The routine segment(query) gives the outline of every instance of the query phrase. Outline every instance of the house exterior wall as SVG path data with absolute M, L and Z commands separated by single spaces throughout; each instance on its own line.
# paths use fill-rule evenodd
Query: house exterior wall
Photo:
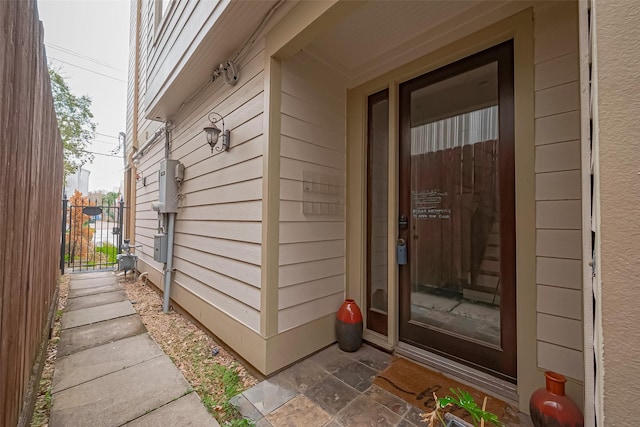
M 226 85 L 221 78 L 207 85 L 173 115 L 171 128 L 169 158 L 181 161 L 185 167 L 185 179 L 180 188 L 181 200 L 175 228 L 173 286 L 183 288 L 255 332 L 260 332 L 260 247 L 261 239 L 262 155 L 264 43 L 255 43 L 241 64 L 242 80 L 235 86 Z M 141 270 L 147 270 L 154 283 L 159 284 L 163 266 L 153 260 L 153 236 L 158 233 L 158 215 L 150 206 L 158 197 L 158 168 L 165 151 L 164 136 L 141 158 L 137 171 L 139 178 L 136 185 L 136 243 L 143 246 L 137 250 Z M 160 48 L 156 48 L 155 11 L 152 2 L 143 2 L 140 40 L 140 79 L 139 108 L 143 117 L 148 106 L 148 78 L 157 72 Z M 231 129 L 231 150 L 213 154 L 206 143 L 202 129 L 210 123 L 206 115 L 213 110 L 224 116 L 226 128 Z M 138 126 L 139 146 L 152 136 L 160 124 L 142 117 Z M 174 42 L 170 33 L 161 39 L 161 47 Z M 182 307 L 189 312 L 192 307 Z
M 304 51 L 283 62 L 282 68 L 280 174 L 280 208 L 278 330 L 283 331 L 336 312 L 344 299 L 345 281 L 345 180 L 346 166 L 345 125 L 346 91 L 330 68 Z
M 209 34 L 212 28 L 216 25 L 229 4 L 231 0 L 216 0 L 203 2 L 193 1 L 175 1 L 165 8 L 164 13 L 156 7 L 156 1 L 147 2 L 153 29 L 148 38 L 148 73 L 145 80 L 147 90 L 145 94 L 145 103 L 149 106 L 158 102 L 159 97 L 163 95 L 184 66 L 189 60 L 201 60 L 203 66 L 209 65 L 210 58 L 201 57 L 195 53 L 201 41 Z
M 243 81 L 233 88 L 220 81 L 213 84 L 199 95 L 199 102 L 192 108 L 186 108 L 173 119 L 174 126 L 171 132 L 170 157 L 183 163 L 185 167 L 185 179 L 181 188 L 181 207 L 177 216 L 174 252 L 174 283 L 194 293 L 255 331 L 260 331 L 260 268 L 262 165 L 263 56 L 262 49 L 256 49 L 247 63 L 243 65 Z M 151 203 L 157 199 L 158 183 L 157 177 L 158 163 L 164 155 L 164 145 L 162 140 L 143 158 L 139 169 L 146 178 L 146 185 L 137 189 L 137 243 L 143 243 L 141 260 L 160 272 L 162 266 L 153 261 L 153 236 L 157 229 L 157 214 L 151 210 Z M 212 155 L 201 130 L 208 124 L 207 114 L 213 110 L 225 116 L 225 125 L 232 129 L 230 152 Z
M 582 286 L 581 190 L 580 107 L 577 4 L 573 2 L 560 2 L 534 8 L 535 123 L 536 245 L 537 321 L 537 353 L 538 365 L 541 369 L 559 372 L 572 379 L 574 388 L 583 381 Z
M 234 86 L 226 85 L 222 78 L 207 83 L 208 75 L 198 90 L 179 89 L 194 84 L 190 73 L 202 73 L 191 61 L 198 58 L 193 48 L 202 52 L 205 34 L 211 44 L 212 31 L 200 26 L 201 16 L 185 21 L 185 11 L 196 4 L 207 5 L 208 21 L 229 3 L 180 2 L 170 7 L 165 18 L 157 19 L 154 2 L 134 2 L 132 24 L 131 58 L 128 109 L 129 156 L 134 166 L 132 194 L 135 200 L 135 241 L 139 258 L 138 270 L 148 273 L 149 282 L 161 287 L 164 265 L 153 261 L 153 236 L 158 233 L 159 216 L 150 206 L 158 197 L 158 172 L 160 160 L 165 157 L 164 134 L 142 153 L 135 152 L 152 139 L 159 128 L 169 121 L 169 157 L 182 162 L 185 167 L 185 178 L 180 188 L 180 206 L 176 219 L 171 296 L 173 303 L 186 311 L 224 341 L 261 372 L 269 374 L 335 341 L 333 315 L 325 314 L 337 307 L 303 318 L 302 322 L 285 312 L 284 317 L 290 319 L 283 328 L 278 328 L 278 281 L 269 281 L 263 265 L 267 259 L 266 226 L 262 218 L 268 210 L 263 202 L 263 190 L 273 188 L 278 195 L 280 191 L 279 167 L 271 184 L 265 180 L 267 163 L 279 166 L 279 134 L 270 144 L 265 144 L 263 133 L 271 119 L 263 113 L 273 102 L 279 118 L 281 96 L 279 86 L 277 96 L 268 90 L 273 80 L 280 82 L 279 70 L 265 68 L 272 60 L 265 55 L 265 35 L 291 6 L 284 3 L 262 29 L 237 61 L 241 80 Z M 203 128 L 209 124 L 208 115 L 211 110 L 223 115 L 226 129 L 231 129 L 231 146 L 228 152 L 212 153 L 204 138 Z M 236 3 L 232 12 L 239 15 L 248 11 L 256 25 L 267 8 L 257 9 L 248 4 Z M 292 306 L 309 302 L 284 290 L 283 302 L 293 301 Z M 247 36 L 237 34 L 226 45 L 238 50 Z M 154 109 L 165 112 L 173 108 L 162 120 L 150 120 Z M 208 52 L 201 60 L 210 65 L 221 59 Z M 296 159 L 290 144 L 285 143 L 284 156 Z M 162 98 L 158 98 L 156 83 L 164 80 Z M 160 75 L 169 67 L 182 76 Z M 279 217 L 274 215 L 272 230 L 279 230 Z M 279 238 L 276 232 L 274 242 L 278 259 Z M 275 330 L 265 319 L 267 315 L 274 319 Z M 283 173 L 283 180 L 293 179 L 288 170 Z M 180 64 L 184 59 L 190 66 L 185 72 Z M 292 99 L 287 99 L 282 109 L 286 110 Z M 306 262 L 294 257 L 293 264 Z M 292 235 L 285 224 L 284 235 Z M 279 272 L 277 261 L 271 271 Z M 273 198 L 279 209 L 279 195 Z M 285 237 L 285 245 L 295 241 Z M 297 282 L 292 282 L 290 289 L 296 289 Z M 265 298 L 267 291 L 276 298 Z M 227 18 L 225 26 L 234 25 Z
M 351 271 L 347 276 L 345 247 L 362 243 L 347 239 L 347 222 L 361 228 L 363 221 L 345 208 L 347 172 L 358 186 L 358 169 L 365 165 L 361 159 L 347 165 L 347 147 L 355 141 L 346 142 L 346 86 L 333 71 L 341 64 L 329 64 L 305 51 L 289 55 L 270 70 L 266 68 L 273 60 L 268 43 L 259 39 L 241 65 L 242 78 L 233 88 L 217 80 L 195 94 L 172 116 L 170 157 L 186 165 L 180 210 L 177 216 L 172 298 L 230 345 L 259 369 L 268 374 L 333 341 L 333 314 L 344 297 L 345 287 L 362 293 L 362 269 L 357 257 L 349 260 Z M 573 1 L 533 6 L 532 61 L 525 73 L 534 82 L 523 98 L 531 102 L 531 115 L 521 120 L 535 128 L 530 146 L 523 147 L 528 156 L 523 196 L 529 209 L 526 233 L 531 251 L 524 263 L 531 272 L 525 279 L 531 318 L 519 318 L 533 333 L 522 335 L 531 354 L 518 357 L 534 358 L 533 379 L 527 379 L 523 394 L 543 384 L 542 370 L 551 369 L 571 377 L 567 392 L 580 403 L 582 399 L 582 319 L 580 143 L 577 7 Z M 157 197 L 158 162 L 165 154 L 162 140 L 142 157 L 136 189 L 136 243 L 141 244 L 140 267 L 159 285 L 163 266 L 153 262 L 153 236 L 157 228 L 157 215 L 149 206 Z M 279 155 L 277 192 L 277 281 L 265 280 L 265 185 L 265 151 L 273 146 Z M 454 59 L 451 48 L 444 47 L 437 58 L 420 59 L 420 55 L 433 55 L 433 51 L 414 52 L 417 64 L 399 64 L 402 70 L 390 72 L 385 84 L 374 83 L 369 94 L 412 77 Z M 212 156 L 201 134 L 209 111 L 221 112 L 231 133 L 231 150 Z M 153 10 L 150 2 L 142 2 L 139 77 L 146 80 L 153 47 Z M 143 118 L 133 126 L 141 146 L 160 124 Z M 277 113 L 278 141 L 266 141 L 265 127 Z M 275 96 L 264 89 L 277 78 L 277 104 L 270 115 L 263 113 Z M 265 329 L 265 311 L 276 310 L 273 334 Z M 144 117 L 146 82 L 140 82 L 138 106 Z M 307 35 L 291 37 L 290 46 L 313 37 Z M 265 300 L 265 290 L 276 286 L 275 298 Z M 482 30 L 482 36 L 497 43 L 500 37 Z M 239 330 L 249 335 L 243 344 L 237 337 Z M 448 34 L 450 44 L 460 40 L 461 35 Z M 494 24 L 499 18 L 485 17 L 487 27 Z M 365 151 L 356 147 L 351 152 L 361 157 Z M 361 197 L 362 186 L 349 197 Z M 397 87 L 390 87 L 392 99 Z M 274 33 L 283 29 L 276 23 Z M 392 134 L 398 129 L 390 123 Z
M 640 124 L 637 118 L 640 114 L 640 100 L 636 94 L 640 76 L 640 9 L 637 2 L 606 2 L 593 0 L 592 5 L 593 75 L 593 122 L 594 192 L 594 225 L 596 236 L 595 296 L 596 304 L 595 344 L 597 381 L 596 386 L 596 406 L 598 425 L 616 426 L 637 425 L 637 416 L 631 410 L 640 392 L 640 361 L 636 355 L 640 344 L 640 329 L 637 324 L 640 317 L 640 295 L 637 290 L 640 269 L 637 264 L 640 253 L 640 223 L 637 218 L 640 207 L 639 144 Z

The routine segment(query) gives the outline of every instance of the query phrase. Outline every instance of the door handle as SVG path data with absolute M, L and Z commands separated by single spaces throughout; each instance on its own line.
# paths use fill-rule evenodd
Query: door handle
M 398 224 L 400 230 L 406 230 L 408 227 L 408 220 L 406 215 L 400 215 L 399 219 Z

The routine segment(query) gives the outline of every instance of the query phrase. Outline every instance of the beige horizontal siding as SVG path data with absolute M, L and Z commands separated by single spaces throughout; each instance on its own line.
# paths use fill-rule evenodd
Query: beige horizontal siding
M 223 239 L 261 244 L 261 224 L 258 222 L 237 222 L 233 220 L 223 221 L 200 221 L 178 220 L 176 223 L 176 233 L 183 234 L 198 235 Z
M 550 258 L 538 256 L 537 261 L 536 278 L 538 284 L 579 290 L 582 286 L 581 282 L 582 278 L 582 264 L 580 259 L 568 259 Z
M 293 199 L 287 199 L 287 195 L 281 194 L 281 199 L 280 221 L 287 222 L 302 222 L 308 220 L 308 215 L 306 215 L 300 207 L 300 201 Z M 322 221 L 329 221 L 344 222 L 344 206 L 334 206 L 330 212 L 328 207 L 326 212 L 322 215 Z M 324 203 L 323 202 L 320 197 L 310 197 L 310 199 L 315 199 L 316 202 Z M 296 180 L 292 186 L 300 186 L 303 184 Z M 325 204 L 320 207 L 324 208 Z M 308 202 L 313 203 L 313 200 Z
M 300 304 L 287 308 L 279 310 L 278 315 L 278 323 L 279 327 L 282 331 L 291 329 L 302 324 L 307 323 L 312 320 L 318 319 L 330 314 L 335 313 L 340 305 L 344 300 L 344 290 L 341 290 L 336 293 L 322 298 L 312 299 Z
M 261 157 L 262 153 L 262 135 L 258 135 L 246 140 L 243 144 L 234 145 L 241 141 L 239 132 L 234 131 L 233 135 L 234 149 L 222 158 L 216 165 L 220 170 Z M 185 162 L 182 164 L 189 165 L 190 173 L 188 177 L 185 177 L 185 186 L 190 181 L 214 172 L 206 160 L 210 155 L 210 148 L 208 155 L 203 146 L 203 150 L 197 150 L 184 157 Z M 261 115 L 252 120 L 252 124 L 262 123 L 263 116 Z M 245 129 L 243 124 L 240 129 Z M 258 128 L 254 131 L 258 132 Z
M 573 200 L 580 199 L 581 195 L 581 177 L 579 169 L 578 170 L 563 171 L 540 173 L 536 174 L 536 200 Z
M 542 90 L 553 87 L 572 82 L 577 82 L 579 78 L 579 64 L 578 53 L 574 51 L 570 53 L 539 64 L 535 66 L 535 90 Z
M 582 285 L 581 187 L 580 106 L 577 9 L 576 2 L 558 2 L 534 7 L 535 116 L 536 252 L 537 312 L 538 366 L 542 369 L 554 370 L 577 380 L 583 380 Z
M 544 117 L 535 120 L 535 144 L 540 145 L 566 141 L 577 140 L 580 138 L 580 115 L 578 111 L 572 111 Z
M 194 240 L 181 238 L 182 244 L 174 244 L 174 256 L 187 260 L 192 263 L 226 276 L 238 282 L 244 283 L 256 288 L 260 288 L 261 284 L 260 277 L 260 266 L 237 260 L 229 256 L 224 256 L 216 254 L 210 252 L 207 244 L 200 250 L 186 245 L 192 244 Z
M 345 89 L 325 65 L 304 51 L 284 63 L 282 67 L 280 170 L 280 247 L 278 332 L 313 321 L 336 311 L 344 297 L 345 281 L 345 172 L 346 151 L 345 140 Z
M 571 7 L 575 9 L 574 14 L 571 18 L 565 19 L 564 23 L 548 31 L 539 27 L 535 28 L 534 33 L 535 42 L 534 49 L 534 60 L 536 64 L 545 62 L 578 51 L 578 31 L 577 10 L 576 3 L 570 1 Z M 533 18 L 538 21 L 544 18 L 536 14 Z M 559 7 L 556 5 L 552 5 L 548 7 Z
M 202 115 L 202 108 L 208 106 L 212 108 L 226 101 L 229 106 L 235 108 L 251 99 L 253 95 L 261 93 L 260 86 L 264 65 L 263 42 L 257 42 L 247 56 L 246 64 L 243 64 L 240 86 L 235 86 L 212 84 L 204 91 L 198 95 L 180 111 L 181 122 L 175 124 L 173 135 L 179 141 L 172 149 L 177 150 L 188 140 L 198 133 L 199 125 L 208 123 L 207 117 Z M 248 95 L 244 98 L 235 98 L 240 92 Z M 184 157 L 186 153 L 175 152 Z M 233 99 L 227 100 L 233 95 Z
M 537 318 L 537 331 L 538 339 L 545 342 L 570 348 L 581 351 L 583 347 L 583 334 L 581 321 L 573 319 L 549 315 L 548 314 L 538 313 Z
M 258 178 L 247 181 L 234 182 L 223 186 L 191 191 L 188 190 L 190 186 L 185 183 L 184 188 L 184 202 L 188 204 L 184 207 L 187 207 L 192 205 L 199 206 L 210 204 L 213 200 L 217 204 L 222 203 L 239 202 L 249 200 L 260 200 L 262 196 L 262 179 Z M 243 167 L 241 163 L 237 168 Z
M 197 279 L 182 272 L 191 270 L 193 267 L 181 264 L 181 260 L 176 258 L 176 264 L 181 266 L 181 269 L 176 271 L 174 275 L 174 280 L 177 285 L 187 289 L 212 305 L 216 307 L 231 317 L 255 331 L 259 331 L 260 317 L 260 312 L 239 300 L 234 298 L 212 286 L 209 282 L 219 280 L 211 270 L 201 271 L 199 275 L 201 278 Z M 198 274 L 194 267 L 194 274 Z
M 279 262 L 281 266 L 325 259 L 332 257 L 345 257 L 345 247 L 343 238 L 338 240 L 318 241 L 304 242 L 298 243 L 280 244 L 279 253 Z
M 303 181 L 303 175 L 304 171 L 334 176 L 340 178 L 339 173 L 344 173 L 337 169 L 316 164 L 311 161 L 304 162 L 300 160 L 281 157 L 281 178 Z M 341 180 L 341 185 L 344 185 L 345 180 Z
M 280 230 L 280 244 L 291 243 L 314 242 L 319 242 L 331 240 L 340 240 L 344 241 L 345 235 L 345 226 L 344 222 L 312 222 L 311 224 L 306 222 L 282 222 Z
M 195 260 L 176 255 L 175 262 L 176 268 L 180 267 L 180 271 L 189 271 L 191 277 L 196 277 L 203 285 L 234 299 L 252 308 L 257 312 L 260 308 L 260 289 L 245 283 L 240 283 L 235 279 L 212 269 L 208 266 L 202 266 Z M 211 286 L 210 283 L 216 283 L 215 287 Z
M 281 288 L 319 279 L 326 277 L 344 274 L 345 270 L 344 261 L 343 257 L 333 258 L 287 265 L 280 268 L 279 285 Z
M 581 230 L 582 211 L 580 200 L 563 200 L 559 201 L 538 201 L 536 204 L 536 227 L 539 229 L 550 229 Z
M 573 110 L 579 105 L 579 86 L 577 81 L 541 90 L 536 91 L 535 96 L 535 117 L 539 118 L 562 113 Z
M 175 285 L 183 287 L 241 323 L 256 331 L 260 328 L 261 290 L 262 177 L 264 86 L 264 42 L 260 41 L 253 45 L 240 67 L 242 71 L 240 82 L 234 86 L 226 85 L 221 79 L 210 84 L 173 114 L 170 136 L 170 158 L 181 161 L 185 168 L 184 180 L 180 187 L 179 209 L 176 218 L 174 251 Z M 157 214 L 151 210 L 151 205 L 158 197 L 158 169 L 160 160 L 164 157 L 164 138 L 161 138 L 142 158 L 137 171 L 146 181 L 139 179 L 136 186 L 136 242 L 143 244 L 139 254 L 145 262 L 161 271 L 163 266 L 153 261 L 153 235 L 158 233 Z M 209 124 L 208 113 L 215 110 L 224 117 L 225 127 L 231 130 L 231 145 L 228 152 L 212 152 L 205 140 L 203 128 Z M 140 144 L 151 137 L 159 124 L 142 119 Z M 146 87 L 147 65 L 143 69 L 141 85 Z M 148 31 L 142 34 L 147 43 L 152 33 Z M 162 36 L 170 39 L 174 36 L 170 32 Z M 145 62 L 149 59 L 146 51 Z
M 580 141 L 569 141 L 559 143 L 537 146 L 535 150 L 536 161 L 535 166 L 536 173 L 559 171 L 580 170 Z
M 211 209 L 208 205 L 196 206 L 189 205 L 184 207 L 184 211 L 181 216 L 181 220 L 225 220 L 229 218 L 234 218 L 238 221 L 260 221 L 262 214 L 262 201 L 246 201 L 227 203 L 221 203 L 216 206 L 216 209 Z
M 582 351 L 539 341 L 538 346 L 538 362 L 540 366 L 546 369 L 561 373 L 571 378 L 582 381 L 584 377 L 584 363 Z
M 536 255 L 546 257 L 580 259 L 582 251 L 581 240 L 581 230 L 560 230 L 538 229 L 536 235 Z
M 230 259 L 232 263 L 237 260 L 255 266 L 260 266 L 260 262 L 261 248 L 260 244 L 224 239 L 214 238 L 206 236 L 189 234 L 183 233 L 182 239 L 187 248 L 206 248 L 205 252 L 211 254 Z M 260 285 L 254 282 L 255 287 Z M 247 266 L 242 266 L 243 270 Z
M 538 312 L 563 317 L 581 320 L 582 316 L 582 303 L 580 299 L 581 290 L 563 288 L 543 285 L 538 285 L 537 294 L 537 304 Z
M 317 280 L 312 280 L 283 288 L 280 293 L 279 304 L 279 309 L 284 309 L 302 304 L 306 302 L 343 292 L 344 290 L 344 274 L 325 277 Z

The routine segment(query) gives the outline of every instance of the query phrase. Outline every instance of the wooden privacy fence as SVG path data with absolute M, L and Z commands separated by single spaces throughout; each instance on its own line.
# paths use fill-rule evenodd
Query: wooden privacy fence
M 30 420 L 47 344 L 50 319 L 56 309 L 61 217 L 60 202 L 63 179 L 62 145 L 55 115 L 43 41 L 43 30 L 39 20 L 35 0 L 0 1 L 0 257 L 2 261 L 0 297 L 0 426 L 26 425 Z
M 411 156 L 412 212 L 415 233 L 409 244 L 412 263 L 417 267 L 414 276 L 417 285 L 427 285 L 459 291 L 467 285 L 469 274 L 475 280 L 485 249 L 491 225 L 498 215 L 496 182 L 497 176 L 497 140 L 488 140 L 458 147 L 419 154 Z

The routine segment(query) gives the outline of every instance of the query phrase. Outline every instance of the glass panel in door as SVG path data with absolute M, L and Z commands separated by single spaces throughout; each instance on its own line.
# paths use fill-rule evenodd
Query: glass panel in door
M 408 265 L 400 267 L 402 312 L 401 337 L 416 344 L 476 365 L 482 369 L 500 372 L 510 379 L 515 373 L 515 314 L 513 184 L 512 66 L 509 62 L 511 46 L 500 46 L 416 79 L 401 86 L 402 145 L 401 150 L 401 215 L 407 216 L 409 226 L 398 234 L 407 241 L 409 252 Z M 504 350 L 513 348 L 513 355 L 506 355 Z
M 388 234 L 388 170 L 389 148 L 389 112 L 388 89 L 369 96 L 368 101 L 368 122 L 367 193 L 368 198 L 367 267 L 367 328 L 387 336 L 388 324 Z

